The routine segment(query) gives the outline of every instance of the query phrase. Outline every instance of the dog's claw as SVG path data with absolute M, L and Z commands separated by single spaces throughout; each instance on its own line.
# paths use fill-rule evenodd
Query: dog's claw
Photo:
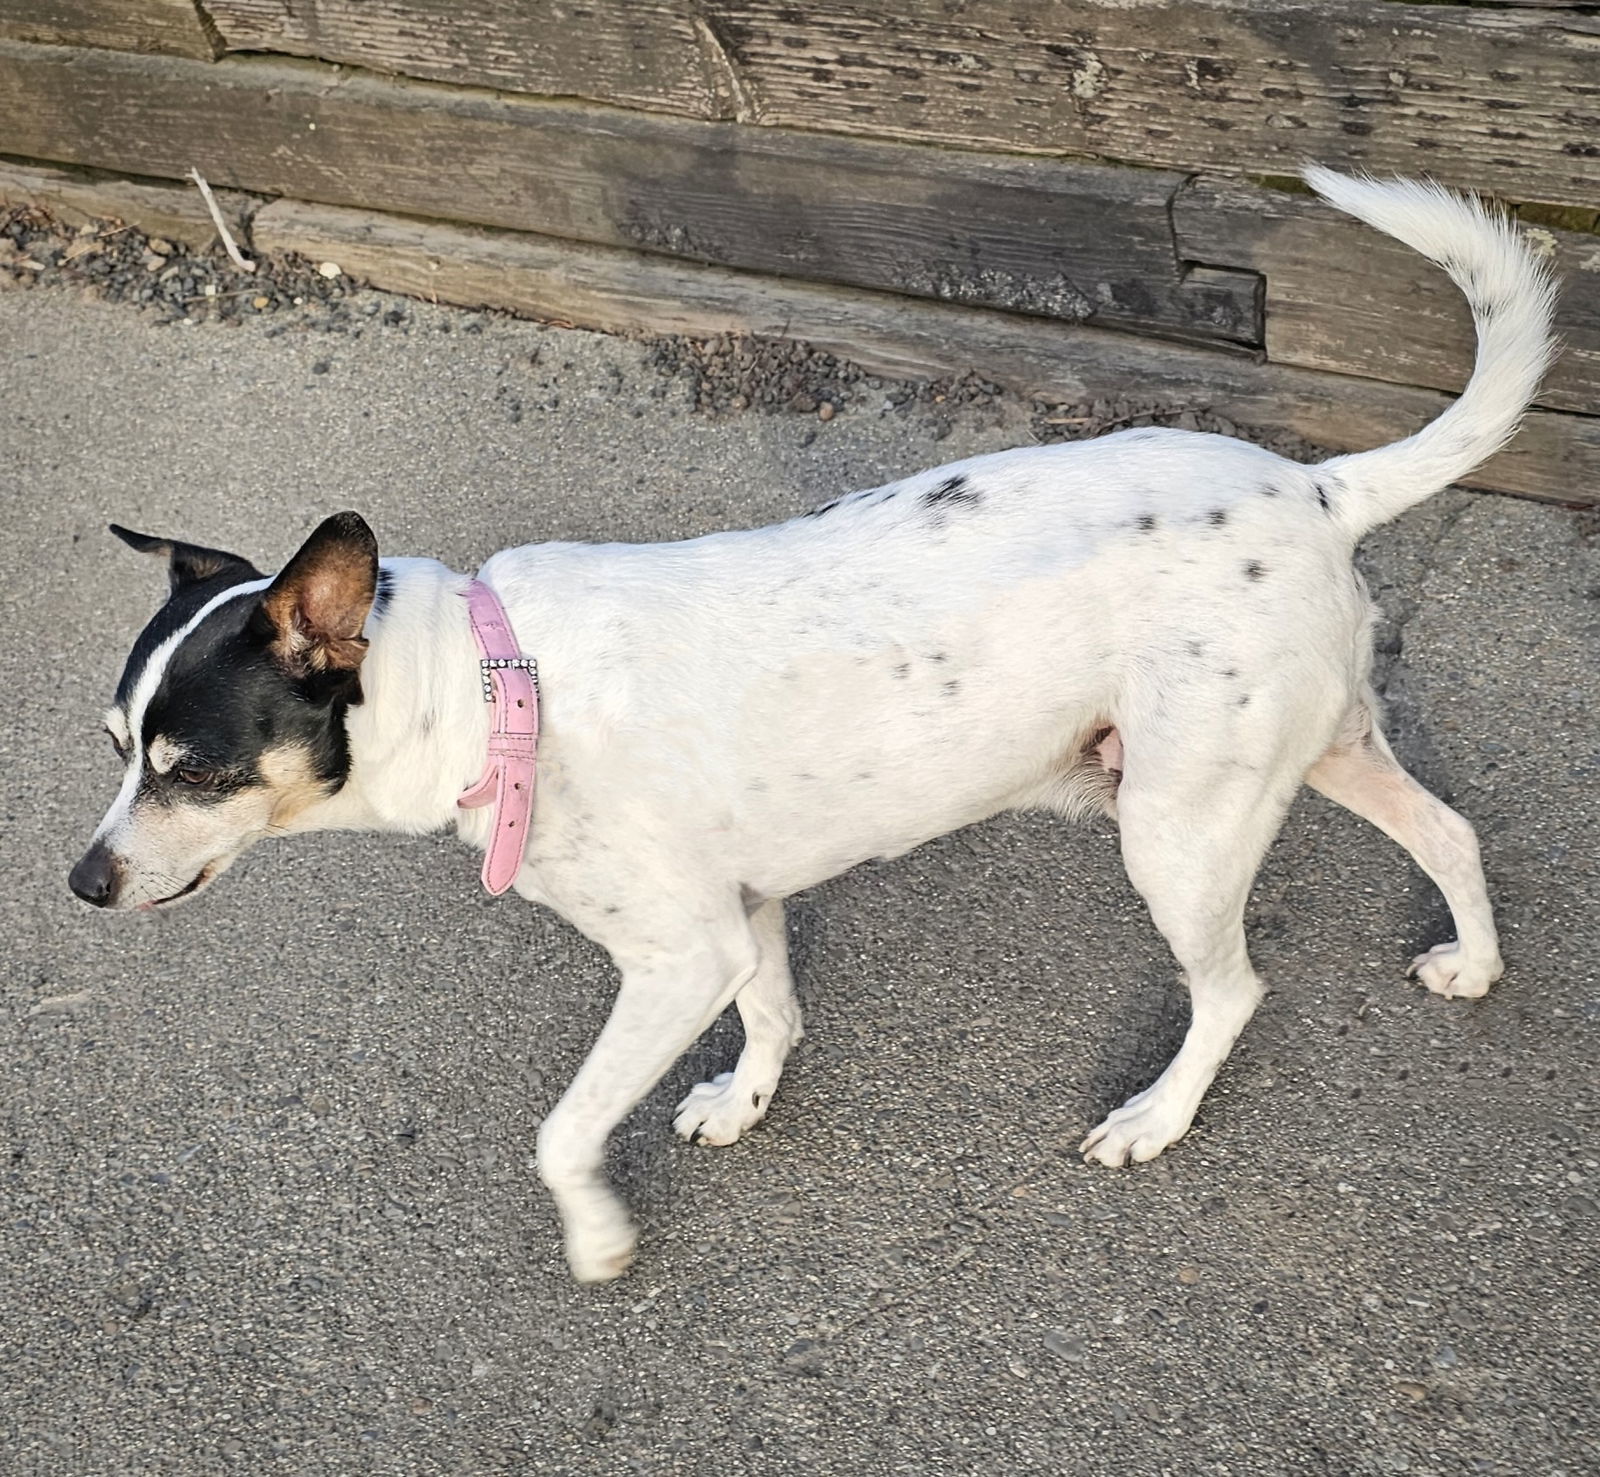
M 735 1083 L 735 1072 L 723 1072 L 710 1081 L 696 1085 L 679 1105 L 673 1124 L 675 1131 L 691 1143 L 720 1146 L 732 1144 L 765 1116 L 766 1106 L 770 1102 L 771 1092 L 751 1091 Z

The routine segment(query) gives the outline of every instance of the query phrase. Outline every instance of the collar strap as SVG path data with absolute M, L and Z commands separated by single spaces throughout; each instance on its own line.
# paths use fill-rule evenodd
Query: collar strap
M 493 823 L 482 872 L 482 883 L 491 895 L 501 895 L 514 881 L 523 862 L 532 808 L 538 728 L 538 685 L 536 661 L 521 654 L 502 603 L 487 585 L 474 579 L 464 592 L 473 633 L 481 654 L 480 671 L 483 699 L 493 707 L 487 766 L 480 780 L 457 799 L 458 808 L 477 808 L 493 803 Z

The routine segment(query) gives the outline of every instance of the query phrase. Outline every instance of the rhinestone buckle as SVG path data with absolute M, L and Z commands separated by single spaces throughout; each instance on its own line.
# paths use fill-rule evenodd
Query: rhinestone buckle
M 519 656 L 518 658 L 481 658 L 479 662 L 484 700 L 488 703 L 494 702 L 494 694 L 491 673 L 493 669 L 518 668 L 527 670 L 536 692 L 539 684 L 536 659 Z

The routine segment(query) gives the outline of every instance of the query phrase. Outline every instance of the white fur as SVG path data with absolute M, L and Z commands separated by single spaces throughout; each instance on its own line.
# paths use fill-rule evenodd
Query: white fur
M 600 1168 L 607 1134 L 729 1002 L 738 1003 L 747 1041 L 736 1068 L 689 1093 L 674 1122 L 682 1135 L 729 1144 L 765 1114 L 800 1025 L 786 962 L 782 899 L 869 858 L 897 855 L 932 837 L 1008 809 L 1115 803 L 1128 871 L 1188 976 L 1194 1023 L 1168 1070 L 1085 1139 L 1085 1157 L 1112 1167 L 1153 1157 L 1179 1138 L 1262 992 L 1245 950 L 1242 916 L 1252 877 L 1302 779 L 1368 817 L 1412 851 L 1447 894 L 1461 939 L 1417 961 L 1424 983 L 1443 994 L 1479 994 L 1500 971 L 1499 953 L 1470 827 L 1404 776 L 1377 731 L 1368 685 L 1370 604 L 1349 563 L 1356 536 L 1504 441 L 1544 359 L 1547 290 L 1515 238 L 1477 209 L 1425 186 L 1346 181 L 1318 172 L 1313 182 L 1361 216 L 1460 265 L 1497 305 L 1468 394 L 1433 428 L 1397 446 L 1309 469 L 1229 438 L 1156 430 L 977 458 L 844 498 L 829 510 L 773 527 L 656 546 L 542 544 L 500 552 L 482 568 L 541 673 L 543 735 L 533 823 L 517 891 L 554 908 L 609 951 L 622 972 L 615 1008 L 592 1053 L 540 1131 L 539 1168 L 562 1213 L 571 1267 L 585 1281 L 617 1276 L 631 1259 L 635 1233 Z M 353 769 L 343 790 L 293 823 L 421 831 L 454 823 L 471 844 L 486 844 L 489 815 L 454 806 L 482 767 L 488 726 L 459 576 L 428 560 L 387 561 L 394 593 L 369 626 L 363 704 L 348 713 Z

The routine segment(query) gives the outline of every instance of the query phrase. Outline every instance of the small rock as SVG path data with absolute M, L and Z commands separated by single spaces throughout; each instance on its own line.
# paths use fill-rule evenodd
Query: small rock
M 1414 1402 L 1421 1402 L 1426 1398 L 1427 1392 L 1426 1386 L 1415 1381 L 1403 1380 L 1397 1382 L 1396 1387 L 1399 1392 Z
M 1071 1362 L 1081 1362 L 1087 1357 L 1087 1351 L 1082 1339 L 1072 1337 L 1058 1330 L 1050 1330 L 1044 1336 L 1043 1342 L 1047 1350 L 1058 1357 Z
M 337 264 L 330 261 L 326 261 L 319 264 L 317 268 L 318 273 L 327 279 L 336 279 L 342 275 L 342 270 Z
M 42 1015 L 67 1014 L 75 1014 L 92 1003 L 94 998 L 92 991 L 86 989 L 68 994 L 42 998 L 34 1002 L 26 1012 L 24 1017 L 29 1019 Z
M 823 401 L 818 407 L 817 413 L 819 420 L 826 422 L 831 420 L 835 414 L 835 407 L 831 402 Z
M 258 295 L 252 299 L 252 306 L 258 310 L 266 309 L 270 304 L 270 298 Z
M 151 238 L 147 243 L 148 252 L 163 256 L 172 256 L 174 249 L 173 245 L 162 238 Z
M 1185 1265 L 1179 1268 L 1177 1275 L 1180 1282 L 1186 1285 L 1192 1285 L 1198 1282 L 1200 1274 L 1199 1269 L 1191 1265 Z

